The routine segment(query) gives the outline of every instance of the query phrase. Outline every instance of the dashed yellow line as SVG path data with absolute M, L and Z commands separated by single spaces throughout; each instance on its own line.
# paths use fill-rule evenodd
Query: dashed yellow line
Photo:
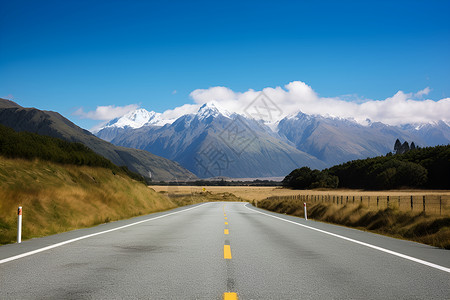
M 225 220 L 227 220 L 227 217 L 225 217 Z
M 224 259 L 232 259 L 231 250 L 230 245 L 224 245 Z
M 238 300 L 238 298 L 237 293 L 233 293 L 227 292 L 229 293 L 224 293 L 223 295 L 223 299 L 226 300 Z
M 228 222 L 225 222 L 225 225 L 228 225 Z
M 227 235 L 229 234 L 229 230 L 228 229 L 224 229 L 224 234 Z

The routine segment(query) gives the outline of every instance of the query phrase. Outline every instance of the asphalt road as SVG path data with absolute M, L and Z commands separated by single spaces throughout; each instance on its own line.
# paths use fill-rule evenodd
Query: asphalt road
M 238 297 L 242 299 L 450 299 L 450 251 L 333 225 L 268 212 L 244 203 L 207 203 L 85 229 L 0 247 L 0 299 L 118 299 L 127 298 L 160 299 L 231 299 Z

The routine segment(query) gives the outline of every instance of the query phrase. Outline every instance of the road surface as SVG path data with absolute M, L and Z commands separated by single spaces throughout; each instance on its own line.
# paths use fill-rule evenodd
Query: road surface
M 102 225 L 0 247 L 0 299 L 114 299 L 131 298 L 154 299 L 380 299 L 450 299 L 450 251 L 333 225 L 273 213 L 258 209 L 246 203 L 220 203 L 216 202 L 189 206 L 170 211 Z

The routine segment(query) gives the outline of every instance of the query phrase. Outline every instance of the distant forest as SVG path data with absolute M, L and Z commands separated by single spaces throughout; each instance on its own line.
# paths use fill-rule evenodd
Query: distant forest
M 82 165 L 111 169 L 113 173 L 117 172 L 124 173 L 135 180 L 144 181 L 143 177 L 130 171 L 127 167 L 119 167 L 104 157 L 97 154 L 89 148 L 80 143 L 74 143 L 51 137 L 28 132 L 17 132 L 13 129 L 0 124 L 0 155 L 8 158 L 39 159 L 63 164 Z
M 441 189 L 450 189 L 450 145 L 421 148 L 416 148 L 412 142 L 412 147 L 406 147 L 407 143 L 402 146 L 399 142 L 396 142 L 395 149 L 396 154 L 389 153 L 385 156 L 351 161 L 343 164 L 337 165 L 321 171 L 303 167 L 295 170 L 285 177 L 283 181 L 283 186 L 298 189 L 323 188 L 345 188 L 368 189 L 376 190 L 401 188 L 405 187 L 414 188 Z

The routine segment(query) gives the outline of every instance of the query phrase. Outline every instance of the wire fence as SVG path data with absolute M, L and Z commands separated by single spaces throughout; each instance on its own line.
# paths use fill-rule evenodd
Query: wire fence
M 323 203 L 328 203 L 336 205 L 363 205 L 370 209 L 377 209 L 396 208 L 402 211 L 423 212 L 429 214 L 446 215 L 450 215 L 450 195 L 382 195 L 378 196 L 370 195 L 335 195 L 323 194 L 321 195 L 303 195 L 281 196 L 272 196 L 265 199 L 270 200 L 300 200 L 305 202 L 314 203 L 320 202 Z

